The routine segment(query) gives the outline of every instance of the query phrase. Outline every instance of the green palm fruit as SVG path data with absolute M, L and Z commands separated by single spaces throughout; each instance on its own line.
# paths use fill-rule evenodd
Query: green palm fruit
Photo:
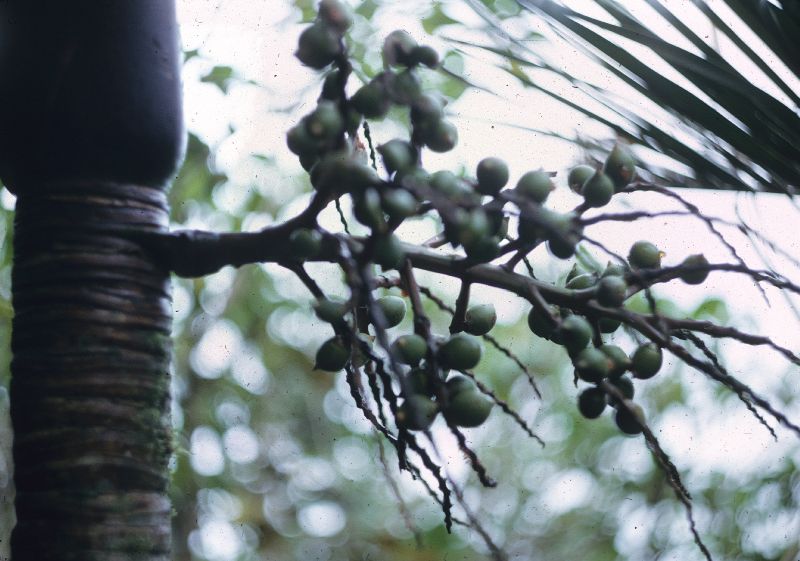
M 509 177 L 509 170 L 507 164 L 499 158 L 493 157 L 489 157 L 482 160 L 478 163 L 476 174 L 478 183 L 478 191 L 482 194 L 491 196 L 495 195 L 508 183 Z
M 399 139 L 393 139 L 377 147 L 377 151 L 381 154 L 385 167 L 390 174 L 399 171 L 403 171 L 412 167 L 416 163 L 417 157 L 415 148 L 409 142 Z
M 592 328 L 588 321 L 583 317 L 576 315 L 571 315 L 563 320 L 558 330 L 561 339 L 561 343 L 567 350 L 570 354 L 574 354 L 586 347 L 591 339 L 592 335 Z
M 709 267 L 709 263 L 705 256 L 701 254 L 689 255 L 681 264 L 681 267 L 685 267 L 693 269 L 681 272 L 680 277 L 685 283 L 694 285 L 703 283 L 708 276 L 709 270 L 704 267 Z
M 591 273 L 585 273 L 573 277 L 566 283 L 566 288 L 573 290 L 577 290 L 589 288 L 593 287 L 597 281 L 596 276 Z
M 635 378 L 641 379 L 647 379 L 651 378 L 660 370 L 663 360 L 663 355 L 661 349 L 653 343 L 646 343 L 639 346 L 633 355 L 631 369 Z
M 316 257 L 321 252 L 322 242 L 322 235 L 317 231 L 304 228 L 300 228 L 292 232 L 289 237 L 289 246 L 290 252 L 293 258 L 300 261 Z
M 403 189 L 395 189 L 384 191 L 382 197 L 382 206 L 385 213 L 394 221 L 400 221 L 414 215 L 418 209 L 417 201 L 411 193 Z
M 615 421 L 619 429 L 624 433 L 631 435 L 635 435 L 642 432 L 644 423 L 644 413 L 641 407 L 630 400 L 626 399 L 617 409 L 615 417 Z
M 386 66 L 407 66 L 412 64 L 412 54 L 418 43 L 406 31 L 400 30 L 393 31 L 385 38 L 382 51 L 383 59 Z
M 299 156 L 299 160 L 303 169 L 310 173 L 310 172 L 319 160 L 319 158 L 316 153 L 311 153 L 307 154 L 303 154 Z
M 605 163 L 604 170 L 605 174 L 611 179 L 617 191 L 623 189 L 635 179 L 636 175 L 636 168 L 635 159 L 629 149 L 621 144 L 617 143 L 612 150 Z
M 438 413 L 438 404 L 429 397 L 417 394 L 408 395 L 398 411 L 397 420 L 398 425 L 403 427 L 408 430 L 426 430 L 432 423 Z
M 335 69 L 328 73 L 324 79 L 320 97 L 325 100 L 336 102 L 341 98 L 342 89 L 342 85 L 340 82 L 340 77 L 341 75 L 338 69 Z
M 619 276 L 624 277 L 627 271 L 625 265 L 617 263 L 608 262 L 608 263 L 605 269 L 601 274 L 601 277 L 615 276 Z
M 479 363 L 482 353 L 482 346 L 479 340 L 470 334 L 458 333 L 453 335 L 438 348 L 437 356 L 443 368 L 457 370 L 467 370 L 473 368 Z
M 321 21 L 317 21 L 302 32 L 299 38 L 298 45 L 295 55 L 303 64 L 315 69 L 322 69 L 334 61 L 341 51 L 340 38 L 330 27 Z
M 451 399 L 459 393 L 467 391 L 472 392 L 477 392 L 478 390 L 474 381 L 467 376 L 459 375 L 454 375 L 446 383 L 445 388 L 448 398 Z
M 320 20 L 324 21 L 327 25 L 342 35 L 353 23 L 353 15 L 349 6 L 339 0 L 321 0 L 318 9 L 318 15 Z
M 429 180 L 431 188 L 441 195 L 455 201 L 467 201 L 473 197 L 474 193 L 469 185 L 464 181 L 448 170 L 441 170 L 431 174 Z
M 495 325 L 497 318 L 496 311 L 493 305 L 489 304 L 471 306 L 465 313 L 465 321 L 464 330 L 471 335 L 480 336 L 484 335 L 490 331 Z
M 596 169 L 588 165 L 578 165 L 570 170 L 567 180 L 569 188 L 574 192 L 580 194 L 583 186 L 588 180 L 591 177 L 595 174 Z
M 477 239 L 470 242 L 464 246 L 465 252 L 468 258 L 474 262 L 483 263 L 489 262 L 496 258 L 500 252 L 500 238 L 496 236 L 490 236 Z
M 461 245 L 468 246 L 476 242 L 489 236 L 491 226 L 485 212 L 482 208 L 477 208 L 467 212 L 464 216 L 464 220 L 448 229 L 448 240 L 455 245 Z
M 374 230 L 381 230 L 385 227 L 385 222 L 381 205 L 380 196 L 375 188 L 367 188 L 360 197 L 354 197 L 353 212 L 356 219 L 362 224 Z
M 308 132 L 304 121 L 289 129 L 287 133 L 287 145 L 291 152 L 299 156 L 310 155 L 316 156 L 318 145 Z
M 531 308 L 527 318 L 529 327 L 534 334 L 542 338 L 556 342 L 560 342 L 560 337 L 558 333 L 557 325 L 561 318 L 559 308 L 551 305 L 549 310 L 555 321 L 555 323 L 549 319 L 545 313 L 538 311 L 535 307 Z
M 606 405 L 605 393 L 599 388 L 593 387 L 585 390 L 580 393 L 578 399 L 578 408 L 582 416 L 588 419 L 593 419 L 599 417 L 605 409 Z
M 370 165 L 350 158 L 348 165 L 347 176 L 345 182 L 345 187 L 344 191 L 356 194 L 363 193 L 369 187 L 377 186 L 381 181 L 376 171 Z
M 445 102 L 440 96 L 428 93 L 417 96 L 412 102 L 410 114 L 411 121 L 415 128 L 419 128 L 425 130 L 430 128 L 443 118 L 443 109 Z
M 554 189 L 554 185 L 548 173 L 542 170 L 530 171 L 521 176 L 516 185 L 516 191 L 522 196 L 535 202 L 540 204 L 545 202 L 549 195 Z
M 415 334 L 409 334 L 398 337 L 391 346 L 393 354 L 403 363 L 415 366 L 424 359 L 427 353 L 427 344 L 424 338 Z
M 334 323 L 342 320 L 348 309 L 347 303 L 336 300 L 325 299 L 324 298 L 316 301 L 314 305 L 314 309 L 317 316 L 324 321 L 330 323 Z
M 326 142 L 336 138 L 344 132 L 344 120 L 336 103 L 328 100 L 321 100 L 313 112 L 308 115 L 305 120 L 305 125 L 309 135 L 315 140 Z
M 621 348 L 615 345 L 609 344 L 603 344 L 599 348 L 610 360 L 610 364 L 609 377 L 613 379 L 622 375 L 631 367 L 631 360 Z
M 375 240 L 373 260 L 385 270 L 399 268 L 405 259 L 405 253 L 400 242 L 396 236 L 391 234 L 379 237 Z
M 445 119 L 441 119 L 432 126 L 430 130 L 425 133 L 424 142 L 432 151 L 442 153 L 452 150 L 456 145 L 458 141 L 458 133 L 454 124 Z
M 662 252 L 653 244 L 647 241 L 637 241 L 631 246 L 628 257 L 629 264 L 634 268 L 644 269 L 659 268 L 661 265 Z
M 614 184 L 610 177 L 601 171 L 597 171 L 586 181 L 581 190 L 581 194 L 584 198 L 586 203 L 591 207 L 601 207 L 607 204 L 611 199 L 615 192 Z
M 569 259 L 575 254 L 577 242 L 574 240 L 573 236 L 555 236 L 547 241 L 547 246 L 552 255 L 560 259 Z
M 621 325 L 621 321 L 610 318 L 604 318 L 606 317 L 598 319 L 598 327 L 601 333 L 606 334 L 614 333 Z
M 430 396 L 433 396 L 436 390 L 436 386 L 433 379 L 433 375 L 424 368 L 421 367 L 414 368 L 406 374 L 406 390 L 414 394 Z
M 621 376 L 621 377 L 610 380 L 610 383 L 616 387 L 623 395 L 625 399 L 632 399 L 635 393 L 635 389 L 632 380 L 626 376 Z M 608 403 L 615 407 L 619 404 L 619 400 L 610 395 L 608 397 Z
M 413 69 L 409 69 L 395 75 L 390 84 L 389 93 L 393 102 L 400 105 L 411 105 L 422 93 L 422 86 L 416 73 Z
M 357 90 L 350 100 L 351 106 L 359 113 L 368 119 L 380 119 L 386 116 L 391 106 L 391 101 L 381 81 L 374 80 Z
M 315 369 L 332 372 L 336 372 L 342 369 L 347 363 L 350 357 L 350 352 L 339 337 L 334 337 L 324 342 L 318 350 L 316 354 L 315 363 Z
M 602 306 L 611 307 L 617 307 L 621 306 L 627 297 L 627 284 L 623 278 L 619 276 L 607 276 L 600 279 L 597 286 L 596 298 Z
M 394 327 L 401 323 L 405 316 L 406 312 L 406 305 L 404 300 L 400 297 L 392 295 L 387 295 L 376 300 L 376 304 L 380 307 L 387 322 L 387 327 Z
M 589 347 L 582 350 L 578 353 L 574 360 L 574 365 L 579 378 L 585 381 L 595 383 L 608 376 L 611 366 L 611 361 L 607 355 L 597 348 Z
M 489 416 L 494 404 L 492 400 L 478 391 L 461 391 L 455 394 L 449 401 L 443 412 L 444 415 L 448 422 L 461 427 L 471 428 L 479 426 L 485 422 Z
M 431 47 L 424 45 L 415 47 L 412 49 L 409 57 L 410 64 L 414 65 L 421 64 L 431 68 L 436 68 L 439 64 L 439 54 Z
M 316 190 L 331 190 L 335 192 L 343 192 L 346 190 L 353 166 L 352 155 L 349 151 L 343 150 L 326 153 L 314 166 L 310 172 L 310 181 Z

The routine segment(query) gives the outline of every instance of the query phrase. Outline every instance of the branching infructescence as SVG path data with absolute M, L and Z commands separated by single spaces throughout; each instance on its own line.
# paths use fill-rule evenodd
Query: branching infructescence
M 400 467 L 418 478 L 423 468 L 436 478 L 441 496 L 425 485 L 443 510 L 448 531 L 452 523 L 451 492 L 461 495 L 416 437 L 423 434 L 437 450 L 432 426 L 441 416 L 484 485 L 494 485 L 462 431 L 484 423 L 496 404 L 534 438 L 539 439 L 525 421 L 485 385 L 453 372 L 469 373 L 480 362 L 483 349 L 481 337 L 514 361 L 526 375 L 538 397 L 542 397 L 527 366 L 490 333 L 496 318 L 493 306 L 470 306 L 470 288 L 477 285 L 500 288 L 531 303 L 528 324 L 534 334 L 564 347 L 575 369 L 575 381 L 587 384 L 578 397 L 578 410 L 587 418 L 599 417 L 610 405 L 621 432 L 643 436 L 686 511 L 697 546 L 710 558 L 695 526 L 690 498 L 675 467 L 646 424 L 643 410 L 633 401 L 635 385 L 658 374 L 665 350 L 733 391 L 764 424 L 757 407 L 800 436 L 800 429 L 765 399 L 730 374 L 696 334 L 770 347 L 795 364 L 800 364 L 796 353 L 765 337 L 705 321 L 669 318 L 659 313 L 652 287 L 678 279 L 688 284 L 703 284 L 710 272 L 740 275 L 800 295 L 800 285 L 773 271 L 750 268 L 719 227 L 737 227 L 749 237 L 750 228 L 703 215 L 699 208 L 665 187 L 636 181 L 636 160 L 627 148 L 618 143 L 600 168 L 579 165 L 570 172 L 564 186 L 583 196 L 583 202 L 564 214 L 547 207 L 554 174 L 540 169 L 524 173 L 511 187 L 508 166 L 494 156 L 479 161 L 473 177 L 461 177 L 447 170 L 429 171 L 421 165 L 423 151 L 446 152 L 457 145 L 457 130 L 445 115 L 446 98 L 435 92 L 423 92 L 418 75 L 423 68 L 438 69 L 438 54 L 403 31 L 391 32 L 383 46 L 385 69 L 366 83 L 354 88 L 344 35 L 351 21 L 346 7 L 336 0 L 323 0 L 317 20 L 301 35 L 297 55 L 304 64 L 327 73 L 317 106 L 288 131 L 287 144 L 308 172 L 315 191 L 307 208 L 291 220 L 255 233 L 167 232 L 130 233 L 170 270 L 181 276 L 203 276 L 227 265 L 274 262 L 292 269 L 315 296 L 318 317 L 330 323 L 335 333 L 317 353 L 317 368 L 336 372 L 345 369 L 353 400 L 375 429 L 395 446 Z M 602 223 L 673 217 L 698 219 L 731 254 L 735 262 L 710 264 L 703 255 L 689 255 L 679 265 L 662 267 L 663 254 L 654 243 L 642 240 L 633 243 L 627 256 L 618 255 L 584 231 Z M 540 279 L 527 256 L 543 244 L 555 259 L 571 259 L 582 241 L 599 248 L 614 259 L 604 270 L 582 271 L 575 267 L 562 286 Z M 646 190 L 674 199 L 683 207 L 676 211 L 584 214 L 605 206 L 611 199 Z M 302 266 L 308 262 L 327 262 L 341 268 L 350 291 L 348 303 L 331 302 Z M 377 143 L 366 120 L 383 118 L 392 106 L 409 110 L 411 128 L 409 136 Z M 427 245 L 405 244 L 394 232 L 403 222 L 433 215 L 442 229 Z M 416 271 L 426 271 L 454 278 L 462 288 L 452 305 L 416 283 Z M 421 294 L 453 316 L 449 334 L 436 334 L 423 310 Z M 334 202 L 344 231 L 331 233 L 318 225 L 318 215 Z M 623 324 L 639 344 L 628 352 L 605 340 Z M 351 224 L 338 201 L 349 196 L 355 220 L 369 231 L 365 236 L 350 235 Z M 413 331 L 391 338 L 389 329 L 401 324 L 408 299 L 413 315 Z M 626 300 L 641 291 L 650 305 L 647 314 L 625 308 Z M 405 296 L 379 296 L 379 289 L 402 288 Z M 364 398 L 362 374 L 367 380 L 376 409 Z M 690 340 L 705 357 L 699 359 L 679 340 Z M 377 269 L 397 271 L 398 277 L 376 276 Z M 368 153 L 358 136 L 362 129 L 368 143 Z M 521 262 L 527 267 L 527 275 L 515 272 Z M 476 528 L 476 518 L 468 512 L 468 524 Z

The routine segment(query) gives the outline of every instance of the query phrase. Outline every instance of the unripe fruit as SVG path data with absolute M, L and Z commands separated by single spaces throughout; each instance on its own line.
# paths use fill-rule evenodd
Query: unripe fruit
M 661 368 L 663 360 L 663 355 L 661 349 L 653 343 L 645 343 L 637 348 L 633 355 L 631 369 L 635 377 L 639 379 L 648 379 L 653 377 Z
M 494 327 L 497 318 L 494 306 L 490 304 L 476 305 L 469 308 L 465 314 L 465 323 L 464 330 L 471 335 L 481 336 L 487 333 Z
M 321 0 L 318 9 L 319 18 L 342 35 L 353 23 L 353 17 L 352 12 L 349 6 L 339 0 Z
M 400 30 L 394 30 L 385 38 L 382 51 L 384 63 L 388 66 L 407 65 L 411 64 L 412 58 L 412 53 L 417 45 L 417 43 L 406 31 Z
M 621 325 L 621 321 L 609 318 L 600 318 L 598 321 L 598 327 L 601 333 L 606 334 L 614 333 Z
M 495 195 L 508 183 L 509 177 L 509 170 L 507 164 L 501 159 L 494 157 L 490 157 L 482 160 L 478 164 L 476 173 L 478 184 L 478 191 L 485 195 Z
M 478 390 L 474 381 L 467 376 L 459 375 L 455 375 L 446 382 L 445 388 L 448 398 L 451 399 L 459 393 L 467 391 L 470 392 L 477 392 Z
M 318 190 L 323 190 L 328 189 L 337 192 L 343 192 L 348 180 L 353 165 L 352 154 L 345 150 L 326 153 L 317 163 L 312 169 L 310 173 L 310 180 L 314 188 Z
M 465 200 L 475 196 L 469 185 L 460 178 L 448 170 L 441 170 L 431 174 L 429 179 L 430 185 L 437 193 L 454 200 Z
M 406 306 L 405 302 L 401 297 L 390 295 L 379 298 L 376 300 L 376 304 L 380 307 L 387 322 L 387 327 L 393 327 L 401 323 L 405 316 L 406 312 Z
M 414 394 L 407 397 L 398 410 L 397 423 L 408 430 L 425 430 L 432 424 L 438 412 L 438 404 L 426 396 Z
M 464 219 L 460 224 L 453 224 L 445 233 L 450 241 L 455 245 L 460 245 L 468 246 L 480 239 L 486 238 L 490 232 L 490 224 L 485 212 L 482 208 L 478 208 L 465 212 Z
M 547 247 L 554 256 L 560 259 L 568 259 L 574 255 L 576 243 L 569 237 L 554 237 L 547 241 Z
M 423 45 L 424 46 L 418 46 L 412 49 L 409 57 L 411 65 L 422 64 L 430 68 L 436 68 L 439 63 L 439 57 L 437 52 L 431 47 Z
M 464 245 L 466 255 L 473 261 L 481 263 L 489 262 L 497 257 L 500 252 L 500 238 L 495 236 L 483 237 Z
M 601 207 L 607 204 L 611 199 L 615 191 L 614 184 L 610 177 L 601 171 L 597 171 L 591 176 L 583 186 L 581 190 L 581 194 L 584 198 L 586 203 L 591 207 Z
M 340 82 L 340 74 L 338 70 L 333 70 L 327 74 L 324 80 L 320 96 L 322 99 L 337 102 L 341 96 L 342 85 Z
M 381 154 L 386 169 L 391 173 L 408 169 L 416 163 L 417 156 L 416 151 L 413 146 L 407 142 L 399 139 L 393 139 L 377 147 L 377 151 Z
M 305 120 L 305 125 L 308 132 L 311 137 L 319 141 L 328 141 L 343 133 L 344 129 L 344 121 L 338 107 L 334 102 L 327 100 L 321 100 L 313 112 L 308 115 Z
M 583 186 L 596 171 L 593 167 L 586 165 L 578 165 L 570 170 L 567 180 L 569 188 L 574 192 L 580 194 Z
M 411 193 L 403 189 L 392 189 L 394 190 L 384 191 L 382 198 L 382 206 L 384 211 L 395 221 L 400 221 L 415 214 L 418 209 L 417 201 Z
M 623 432 L 630 435 L 635 435 L 641 433 L 643 429 L 644 419 L 644 413 L 641 407 L 633 402 L 626 399 L 618 408 L 615 417 L 615 421 L 619 429 Z
M 299 160 L 304 170 L 310 172 L 319 160 L 318 156 L 315 151 L 312 153 L 306 153 L 299 155 Z
M 362 224 L 374 230 L 380 230 L 384 228 L 385 222 L 380 202 L 380 196 L 375 188 L 367 188 L 360 196 L 354 197 L 353 213 L 356 219 Z
M 609 377 L 615 378 L 620 376 L 630 368 L 631 364 L 631 360 L 621 348 L 615 345 L 609 344 L 603 344 L 599 348 L 610 360 L 610 364 Z
M 413 102 L 411 106 L 410 116 L 413 125 L 418 128 L 425 129 L 429 129 L 436 123 L 442 119 L 444 114 L 443 109 L 445 102 L 440 96 L 428 93 L 419 95 Z
M 635 160 L 628 148 L 618 143 L 614 146 L 605 163 L 604 170 L 605 174 L 611 179 L 617 191 L 621 190 L 633 181 L 636 177 Z
M 447 421 L 458 426 L 467 428 L 476 427 L 484 423 L 490 414 L 494 403 L 487 397 L 475 390 L 470 391 L 466 390 L 457 393 L 449 399 L 447 406 L 444 410 L 443 413 Z
M 406 376 L 406 390 L 414 394 L 433 396 L 436 388 L 431 374 L 424 368 L 418 367 L 411 370 Z
M 304 64 L 315 69 L 322 69 L 329 64 L 333 62 L 340 52 L 340 45 L 339 38 L 335 32 L 327 25 L 322 22 L 317 21 L 301 33 L 298 43 L 298 48 L 294 55 Z
M 326 299 L 319 299 L 314 305 L 314 309 L 317 316 L 324 321 L 331 323 L 341 321 L 348 310 L 347 303 L 339 301 Z
M 578 399 L 578 408 L 582 416 L 588 419 L 593 419 L 599 417 L 605 409 L 606 405 L 605 393 L 599 388 L 593 387 L 585 390 L 580 393 Z
M 597 288 L 596 297 L 598 301 L 602 306 L 611 307 L 617 307 L 621 306 L 627 297 L 627 284 L 623 278 L 619 276 L 608 276 L 600 279 Z
M 453 335 L 438 348 L 437 356 L 443 368 L 457 370 L 467 370 L 473 368 L 479 363 L 482 353 L 482 346 L 478 339 L 470 335 L 462 333 L 458 333 Z
M 390 234 L 388 235 L 379 237 L 375 240 L 373 260 L 384 269 L 393 269 L 401 266 L 405 258 L 405 253 L 400 242 L 396 236 Z
M 411 68 L 407 70 L 399 73 L 389 82 L 388 89 L 393 102 L 402 105 L 410 105 L 422 94 L 422 88 L 419 79 L 416 74 Z
M 635 393 L 635 389 L 632 380 L 626 376 L 622 376 L 609 381 L 614 386 L 621 392 L 625 399 L 632 399 Z M 608 399 L 609 404 L 616 407 L 620 401 L 609 394 Z
M 563 320 L 558 330 L 562 343 L 570 354 L 574 354 L 586 347 L 591 339 L 592 335 L 592 328 L 588 321 L 583 317 L 576 315 L 571 315 Z
M 416 366 L 427 355 L 427 344 L 424 338 L 415 334 L 409 334 L 398 337 L 391 346 L 392 350 L 395 355 L 402 363 Z
M 538 311 L 535 307 L 531 308 L 527 318 L 529 327 L 534 334 L 542 338 L 556 342 L 561 341 L 557 334 L 557 323 L 560 319 L 560 310 L 555 306 L 549 306 L 550 313 L 554 318 L 556 323 L 554 323 L 548 318 L 544 312 Z
M 541 204 L 547 199 L 550 193 L 554 189 L 554 185 L 548 173 L 541 170 L 528 172 L 522 175 L 518 181 L 516 187 L 516 191 L 522 196 Z
M 597 280 L 594 274 L 588 273 L 583 273 L 585 274 L 580 274 L 570 279 L 566 284 L 566 288 L 573 290 L 577 290 L 589 288 L 594 286 Z
M 355 110 L 366 118 L 371 119 L 379 119 L 384 117 L 388 112 L 391 106 L 391 102 L 385 90 L 379 81 L 373 81 L 361 87 L 350 99 L 351 105 Z
M 288 130 L 287 135 L 287 145 L 291 152 L 299 156 L 308 155 L 316 155 L 318 147 L 317 143 L 308 132 L 303 121 Z
M 300 261 L 316 257 L 321 250 L 322 242 L 322 236 L 318 231 L 302 228 L 294 231 L 290 234 L 289 241 L 289 246 L 290 252 L 293 258 Z
M 578 353 L 574 361 L 574 365 L 577 373 L 580 378 L 585 381 L 595 383 L 600 381 L 608 375 L 610 368 L 610 360 L 607 355 L 598 349 L 589 347 L 584 349 Z
M 380 184 L 380 179 L 376 171 L 369 165 L 350 158 L 348 167 L 345 188 L 344 190 L 351 193 L 360 193 L 368 187 Z
M 682 267 L 696 268 L 696 270 L 688 270 L 680 273 L 680 277 L 685 283 L 694 285 L 703 283 L 708 276 L 709 270 L 703 267 L 708 267 L 709 263 L 703 254 L 696 254 L 687 257 L 681 264 Z
M 315 369 L 332 372 L 336 372 L 343 369 L 350 357 L 350 353 L 338 336 L 325 341 L 316 353 L 315 364 Z
M 629 252 L 628 259 L 630 265 L 634 268 L 647 269 L 660 267 L 661 263 L 662 253 L 655 245 L 647 241 L 637 241 L 632 246 Z
M 433 125 L 430 131 L 427 131 L 424 138 L 425 143 L 432 151 L 442 153 L 453 149 L 456 145 L 458 141 L 458 133 L 456 127 L 449 121 L 442 119 Z

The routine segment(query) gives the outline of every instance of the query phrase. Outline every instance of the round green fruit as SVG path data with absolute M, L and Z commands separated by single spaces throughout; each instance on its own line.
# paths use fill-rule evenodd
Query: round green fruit
M 336 57 L 340 54 L 340 38 L 329 26 L 322 22 L 317 21 L 302 32 L 299 38 L 297 50 L 294 55 L 305 65 L 315 69 L 322 69 L 334 61 Z
M 312 138 L 305 126 L 305 122 L 301 122 L 288 130 L 287 135 L 287 145 L 291 152 L 299 156 L 310 155 L 316 156 L 318 148 L 318 146 L 314 138 Z
M 300 261 L 316 257 L 320 253 L 322 245 L 322 235 L 317 231 L 304 228 L 300 228 L 292 232 L 289 237 L 289 246 L 290 252 L 293 258 Z
M 482 237 L 467 244 L 464 247 L 467 257 L 476 262 L 485 263 L 493 260 L 500 254 L 500 238 L 495 236 Z
M 618 378 L 610 380 L 610 382 L 623 395 L 625 399 L 632 399 L 635 393 L 635 389 L 632 380 L 626 376 L 622 376 Z M 618 400 L 610 395 L 609 394 L 608 399 L 609 404 L 616 407 Z
M 610 364 L 609 377 L 614 378 L 619 377 L 631 367 L 631 360 L 621 348 L 615 345 L 609 344 L 603 344 L 599 348 L 610 360 Z
M 397 423 L 408 430 L 425 430 L 432 424 L 438 412 L 438 404 L 425 395 L 414 394 L 407 397 L 398 410 Z
M 315 369 L 332 372 L 336 372 L 344 368 L 350 357 L 350 352 L 339 337 L 336 337 L 326 340 L 317 351 L 315 361 Z
M 329 141 L 335 138 L 344 132 L 344 120 L 336 103 L 328 100 L 321 100 L 313 112 L 308 115 L 305 120 L 305 125 L 309 135 L 314 139 L 321 141 Z
M 663 355 L 661 349 L 653 343 L 645 343 L 637 348 L 633 355 L 631 369 L 635 377 L 639 379 L 647 379 L 651 378 L 660 370 L 663 360 Z
M 354 197 L 353 213 L 356 219 L 362 224 L 374 230 L 381 230 L 385 227 L 385 222 L 381 205 L 380 196 L 375 188 L 368 188 L 359 196 Z
M 570 189 L 574 192 L 580 194 L 583 186 L 588 180 L 589 178 L 593 176 L 596 170 L 592 167 L 588 165 L 578 165 L 570 170 L 567 181 Z
M 545 313 L 538 311 L 534 306 L 530 311 L 527 318 L 529 327 L 534 334 L 542 338 L 556 342 L 561 341 L 558 335 L 557 324 L 561 317 L 558 307 L 550 305 L 549 309 L 550 315 L 555 319 L 555 324 Z
M 422 46 L 418 46 L 413 48 L 410 54 L 410 63 L 414 65 L 421 64 L 430 68 L 436 68 L 439 64 L 439 56 L 435 49 L 429 46 L 424 45 Z
M 585 390 L 580 393 L 578 399 L 578 408 L 582 416 L 588 419 L 594 419 L 600 416 L 606 407 L 605 393 L 599 388 L 593 387 Z
M 380 81 L 373 81 L 359 88 L 350 99 L 351 105 L 356 111 L 368 119 L 380 119 L 386 116 L 391 106 L 391 102 L 385 89 Z
M 416 164 L 416 151 L 413 146 L 404 140 L 394 139 L 377 147 L 377 151 L 381 154 L 386 169 L 391 173 L 407 170 Z
M 382 311 L 388 327 L 394 327 L 401 323 L 405 316 L 406 312 L 406 305 L 404 300 L 400 297 L 392 295 L 387 295 L 376 300 L 376 304 Z
M 446 382 L 445 388 L 448 398 L 451 399 L 461 392 L 477 392 L 478 390 L 474 381 L 467 376 L 459 375 L 455 375 Z
M 627 147 L 620 144 L 616 144 L 609 155 L 605 163 L 604 170 L 605 174 L 611 179 L 617 191 L 623 189 L 635 179 L 636 175 L 636 170 L 635 159 Z
M 424 338 L 415 334 L 409 334 L 398 337 L 391 346 L 393 352 L 398 359 L 405 364 L 416 366 L 427 355 L 427 344 Z
M 598 302 L 603 306 L 615 308 L 621 306 L 627 297 L 627 284 L 623 278 L 619 276 L 607 276 L 600 279 L 597 288 L 596 297 Z
M 434 395 L 436 388 L 431 374 L 424 368 L 418 367 L 412 369 L 406 376 L 406 390 L 414 394 L 432 396 Z
M 586 347 L 591 339 L 593 333 L 590 323 L 584 318 L 577 315 L 571 315 L 562 321 L 558 331 L 562 344 L 570 354 L 574 354 Z
M 411 105 L 422 93 L 422 86 L 414 70 L 409 69 L 396 75 L 390 83 L 389 92 L 393 102 L 400 105 Z
M 424 142 L 433 152 L 443 153 L 452 150 L 456 145 L 458 141 L 458 133 L 454 124 L 444 119 L 442 119 L 435 123 L 432 127 L 425 135 Z
M 516 191 L 522 196 L 540 204 L 545 202 L 549 195 L 554 189 L 554 185 L 548 173 L 541 170 L 528 172 L 522 175 L 518 181 L 516 187 Z
M 485 195 L 495 195 L 508 183 L 509 177 L 509 170 L 507 164 L 499 158 L 493 157 L 482 159 L 478 164 L 476 172 L 478 184 L 478 191 Z
M 644 269 L 660 268 L 661 264 L 662 253 L 655 245 L 648 241 L 637 241 L 631 246 L 628 257 L 628 262 L 633 268 Z
M 474 336 L 462 333 L 458 333 L 453 335 L 439 347 L 437 355 L 441 365 L 444 369 L 463 370 L 467 370 L 473 368 L 479 363 L 482 353 L 482 345 Z
M 412 64 L 412 54 L 418 43 L 404 30 L 394 30 L 385 38 L 382 52 L 384 63 L 388 66 L 396 66 L 400 65 L 407 66 Z
M 484 423 L 489 416 L 493 406 L 493 401 L 478 391 L 474 390 L 472 391 L 466 390 L 457 393 L 449 399 L 447 406 L 444 410 L 443 413 L 447 421 L 458 426 L 469 428 L 479 426 Z
M 441 97 L 431 94 L 421 94 L 412 102 L 410 114 L 412 124 L 416 127 L 425 130 L 429 129 L 443 118 L 444 102 Z
M 330 323 L 340 322 L 349 309 L 346 303 L 341 301 L 326 299 L 319 299 L 314 305 L 314 309 L 317 316 L 324 321 Z
M 598 319 L 598 327 L 601 333 L 606 334 L 614 333 L 621 325 L 621 321 L 610 318 L 604 318 L 606 317 Z
M 623 433 L 631 435 L 636 435 L 642 432 L 644 423 L 644 412 L 640 406 L 629 400 L 625 400 L 617 409 L 615 417 L 615 421 L 618 427 Z
M 680 277 L 685 283 L 695 285 L 703 283 L 708 276 L 709 272 L 708 267 L 709 263 L 703 254 L 694 254 L 696 255 L 691 255 L 684 259 L 680 266 L 689 269 L 680 273 Z
M 321 0 L 319 4 L 318 11 L 319 18 L 342 35 L 353 23 L 353 15 L 349 6 L 339 0 Z
M 497 318 L 496 311 L 493 305 L 488 304 L 476 305 L 468 308 L 465 314 L 465 325 L 464 330 L 471 335 L 481 336 L 489 332 L 495 325 Z
M 401 221 L 415 214 L 418 209 L 417 201 L 413 195 L 404 189 L 394 189 L 392 190 L 384 191 L 382 199 L 382 205 L 383 209 L 390 218 L 395 221 Z
M 610 358 L 598 348 L 584 348 L 584 349 L 578 353 L 574 360 L 574 365 L 579 378 L 587 382 L 596 383 L 608 376 L 611 366 Z
M 611 199 L 615 191 L 614 184 L 610 177 L 601 171 L 596 171 L 586 182 L 581 189 L 581 193 L 586 203 L 591 207 L 601 207 L 607 204 Z
M 395 235 L 389 233 L 389 235 L 378 237 L 375 241 L 373 259 L 375 263 L 379 265 L 385 270 L 399 268 L 405 259 L 405 252 L 402 247 L 401 243 Z

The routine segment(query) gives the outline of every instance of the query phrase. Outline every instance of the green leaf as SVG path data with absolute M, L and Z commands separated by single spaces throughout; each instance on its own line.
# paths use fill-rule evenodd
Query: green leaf
M 421 23 L 426 33 L 433 34 L 440 27 L 447 25 L 459 23 L 458 21 L 446 15 L 442 9 L 440 3 L 436 3 L 433 8 L 430 15 L 422 19 Z
M 216 86 L 225 94 L 227 94 L 230 84 L 234 77 L 234 70 L 229 66 L 215 66 L 211 71 L 201 78 L 201 82 L 214 84 Z
M 729 319 L 729 315 L 726 304 L 722 299 L 712 297 L 707 299 L 691 312 L 691 318 L 696 319 L 713 318 L 724 324 Z

